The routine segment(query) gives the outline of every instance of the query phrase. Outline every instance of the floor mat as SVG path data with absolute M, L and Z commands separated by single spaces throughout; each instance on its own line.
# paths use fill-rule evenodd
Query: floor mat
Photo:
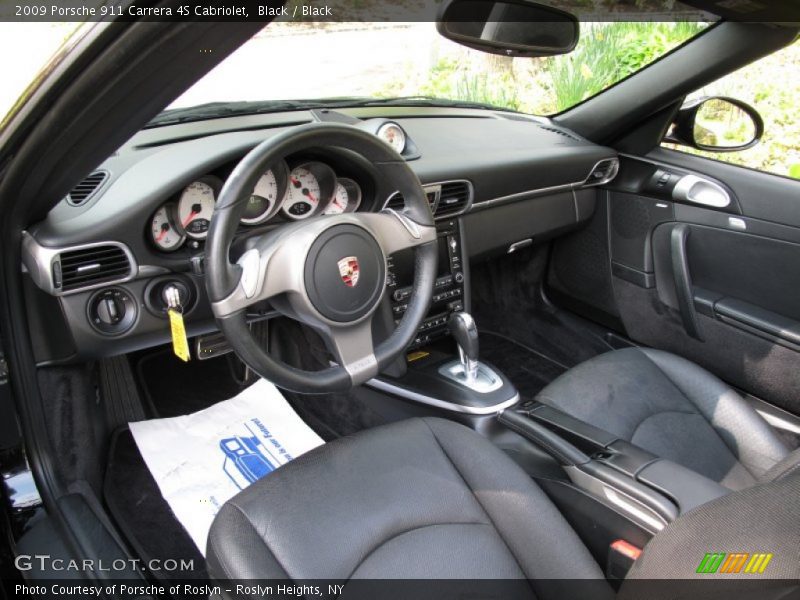
M 201 410 L 217 402 L 233 397 L 244 389 L 232 378 L 229 360 L 233 359 L 233 354 L 202 361 L 194 360 L 186 363 L 175 357 L 170 348 L 160 352 L 147 354 L 137 362 L 136 368 L 143 391 L 156 416 L 161 417 L 171 417 L 188 414 Z
M 129 449 L 117 448 L 110 464 L 117 468 L 132 467 L 136 477 L 143 479 L 142 468 L 150 475 L 171 512 L 162 519 L 174 518 L 181 523 L 196 547 L 204 554 L 207 534 L 214 517 L 223 504 L 242 489 L 294 458 L 323 443 L 322 439 L 301 420 L 274 386 L 262 378 L 233 398 L 191 415 L 131 423 L 129 427 L 140 456 L 133 455 Z M 109 472 L 108 479 L 123 485 L 110 489 L 107 483 L 106 492 L 116 496 L 130 494 L 132 489 L 123 487 L 126 476 Z M 146 517 L 143 523 L 128 524 L 127 531 L 135 531 L 149 526 Z M 122 516 L 137 521 L 143 518 L 134 512 Z M 113 499 L 120 506 L 130 503 L 117 497 Z M 119 464 L 139 460 L 143 465 Z
M 566 366 L 536 351 L 500 334 L 480 330 L 480 347 L 481 357 L 493 364 L 517 387 L 523 399 L 529 399 L 533 397 L 551 382 L 567 370 Z
M 204 579 L 208 578 L 204 558 L 185 530 L 175 517 L 160 491 L 156 482 L 147 468 L 130 431 L 126 426 L 115 433 L 112 439 L 104 487 L 104 497 L 110 513 L 137 556 L 147 565 L 154 560 L 174 559 L 181 565 L 191 564 L 194 569 L 175 571 L 165 570 L 155 571 L 151 574 L 160 579 Z

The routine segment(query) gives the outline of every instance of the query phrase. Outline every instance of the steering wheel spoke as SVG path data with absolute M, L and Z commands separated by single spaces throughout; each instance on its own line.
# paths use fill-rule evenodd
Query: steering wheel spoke
M 353 385 L 359 385 L 378 375 L 378 363 L 374 351 L 374 346 L 372 334 L 372 318 L 370 317 L 359 323 L 342 327 L 316 329 L 323 338 L 338 364 L 346 370 L 351 380 Z
M 367 226 L 375 236 L 382 249 L 387 256 L 396 252 L 434 241 L 436 237 L 436 230 L 434 226 L 420 225 L 404 214 L 389 208 L 385 208 L 379 213 L 358 213 L 353 215 Z
M 288 292 L 300 292 L 302 288 L 297 271 L 286 267 L 287 246 L 281 240 L 287 236 L 285 232 L 283 235 L 267 235 L 257 241 L 255 245 L 244 253 L 231 268 L 237 269 L 239 274 L 238 283 L 235 288 L 226 298 L 212 304 L 213 311 L 217 318 L 225 317 L 243 310 L 260 302 Z

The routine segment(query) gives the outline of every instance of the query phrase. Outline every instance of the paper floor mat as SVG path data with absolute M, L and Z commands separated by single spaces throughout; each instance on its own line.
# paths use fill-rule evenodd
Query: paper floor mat
M 300 455 L 322 444 L 323 440 L 302 421 L 274 385 L 262 379 L 231 399 L 191 415 L 130 423 L 130 429 L 138 447 L 163 496 L 200 551 L 205 555 L 207 535 L 212 522 L 220 507 L 230 498 L 253 482 Z

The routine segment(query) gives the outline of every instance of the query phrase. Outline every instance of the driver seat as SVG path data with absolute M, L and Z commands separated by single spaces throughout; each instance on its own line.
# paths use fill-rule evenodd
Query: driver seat
M 478 580 L 523 580 L 525 593 L 514 597 L 549 598 L 574 597 L 577 579 L 583 597 L 610 598 L 615 595 L 598 564 L 556 507 L 525 472 L 486 439 L 460 424 L 434 418 L 408 420 L 365 431 L 321 446 L 261 479 L 228 501 L 221 509 L 211 527 L 207 548 L 208 573 L 217 580 L 326 580 L 345 583 L 355 580 L 397 579 Z M 667 576 L 690 579 L 708 548 L 749 548 L 754 534 L 740 524 L 760 521 L 759 542 L 767 542 L 774 556 L 766 576 L 795 577 L 799 575 L 795 543 L 800 533 L 800 473 L 789 473 L 778 480 L 721 498 L 678 519 L 653 539 L 631 574 L 645 579 Z

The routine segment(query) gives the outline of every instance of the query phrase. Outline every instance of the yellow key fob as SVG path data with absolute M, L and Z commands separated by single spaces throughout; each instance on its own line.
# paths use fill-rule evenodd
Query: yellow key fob
M 186 363 L 190 360 L 190 353 L 182 312 L 174 308 L 169 308 L 168 311 L 172 340 L 174 354 Z

